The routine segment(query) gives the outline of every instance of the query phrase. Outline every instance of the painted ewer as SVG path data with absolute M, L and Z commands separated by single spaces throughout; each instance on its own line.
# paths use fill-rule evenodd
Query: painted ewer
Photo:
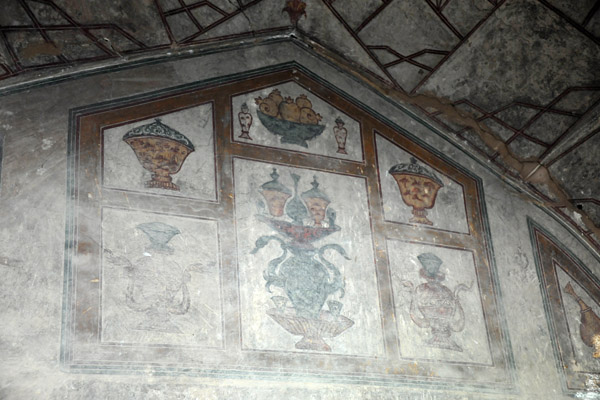
M 179 186 L 173 183 L 171 175 L 178 173 L 189 154 L 195 150 L 194 146 L 186 136 L 164 124 L 157 118 L 155 122 L 138 127 L 129 131 L 123 136 L 123 140 L 132 148 L 143 168 L 152 173 L 151 180 L 146 182 L 146 187 L 174 190 L 180 190 Z
M 414 290 L 410 307 L 410 315 L 412 320 L 418 327 L 430 329 L 431 336 L 426 345 L 438 348 L 463 352 L 462 348 L 452 338 L 452 332 L 458 332 L 463 330 L 465 325 L 465 315 L 457 294 L 461 291 L 471 288 L 461 283 L 452 291 L 442 283 L 445 279 L 445 275 L 439 271 L 442 260 L 432 253 L 423 253 L 417 257 L 422 266 L 419 272 L 421 277 L 427 281 L 419 285 Z
M 580 336 L 585 345 L 594 348 L 593 357 L 596 358 L 600 358 L 600 319 L 592 309 L 592 308 L 585 303 L 576 293 L 570 282 L 564 287 L 564 291 L 574 298 L 577 302 L 580 308 Z
M 345 124 L 342 119 L 338 117 L 335 121 L 336 125 L 333 129 L 334 135 L 338 146 L 337 153 L 342 154 L 348 154 L 346 150 L 346 142 L 348 134 L 347 130 L 344 126 Z
M 344 249 L 336 244 L 327 244 L 315 249 L 312 243 L 341 229 L 335 223 L 335 211 L 327 209 L 331 200 L 318 188 L 319 184 L 315 176 L 312 184 L 312 188 L 300 195 L 298 191 L 299 175 L 291 174 L 294 185 L 294 196 L 289 199 L 289 190 L 278 181 L 279 176 L 274 169 L 271 175 L 273 179 L 261 186 L 261 193 L 268 203 L 269 215 L 258 215 L 258 219 L 267 224 L 279 234 L 258 237 L 252 254 L 256 253 L 272 241 L 279 242 L 283 253 L 270 261 L 263 275 L 266 281 L 266 288 L 270 293 L 272 287 L 278 287 L 286 296 L 278 295 L 272 297 L 275 308 L 269 309 L 266 314 L 291 334 L 303 336 L 295 346 L 299 349 L 322 351 L 331 351 L 331 347 L 322 339 L 336 337 L 355 323 L 351 320 L 341 315 L 342 302 L 329 298 L 339 292 L 339 298 L 344 297 L 344 283 L 339 269 L 325 258 L 325 253 L 330 249 L 349 259 Z M 288 220 L 280 219 L 282 198 L 286 204 L 283 209 Z M 326 302 L 330 310 L 322 310 Z M 268 191 L 279 193 L 277 197 Z M 287 306 L 289 300 L 291 307 Z
M 191 279 L 190 274 L 179 266 L 171 257 L 175 250 L 167 244 L 173 237 L 180 233 L 178 229 L 170 225 L 158 222 L 138 224 L 137 228 L 146 234 L 150 242 L 145 251 L 144 256 L 134 261 L 128 269 L 129 280 L 126 292 L 126 304 L 131 310 L 145 314 L 144 321 L 139 324 L 136 329 L 180 333 L 179 329 L 171 321 L 170 316 L 184 314 L 190 309 L 190 295 L 186 283 Z
M 389 172 L 394 178 L 399 188 L 402 199 L 406 205 L 412 207 L 412 212 L 413 216 L 408 222 L 430 225 L 434 223 L 428 219 L 426 210 L 434 207 L 437 194 L 440 188 L 444 186 L 440 179 L 433 174 L 433 172 L 417 163 L 416 159 L 411 157 L 410 163 L 403 163 L 397 164 L 390 168 Z

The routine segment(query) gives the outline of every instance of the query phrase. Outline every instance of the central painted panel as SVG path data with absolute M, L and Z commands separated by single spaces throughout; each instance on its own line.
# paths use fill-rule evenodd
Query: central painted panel
M 366 183 L 364 178 L 257 162 L 241 159 L 234 159 L 236 224 L 241 288 L 242 341 L 244 349 L 276 350 L 285 351 L 314 350 L 361 356 L 383 356 L 384 351 L 370 221 Z

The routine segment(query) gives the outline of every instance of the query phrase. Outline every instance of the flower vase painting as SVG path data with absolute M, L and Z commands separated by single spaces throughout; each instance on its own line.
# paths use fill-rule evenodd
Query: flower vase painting
M 338 268 L 324 257 L 327 250 L 335 251 L 345 258 L 350 259 L 343 247 L 334 243 L 316 247 L 312 244 L 340 229 L 335 223 L 335 211 L 327 212 L 329 200 L 326 194 L 318 188 L 319 184 L 315 176 L 310 190 L 298 195 L 299 175 L 291 174 L 294 184 L 294 195 L 285 206 L 285 213 L 289 220 L 275 220 L 267 216 L 259 215 L 261 221 L 270 226 L 283 237 L 272 235 L 261 236 L 256 241 L 256 246 L 252 253 L 256 253 L 271 241 L 277 241 L 284 253 L 289 252 L 289 256 L 276 258 L 270 261 L 268 267 L 264 272 L 267 291 L 271 292 L 270 286 L 282 287 L 287 297 L 274 295 L 275 308 L 268 309 L 267 314 L 291 334 L 303 336 L 301 340 L 295 344 L 295 348 L 322 351 L 331 351 L 331 347 L 325 342 L 324 337 L 336 337 L 354 324 L 352 320 L 340 314 L 342 303 L 333 299 L 328 301 L 329 311 L 322 309 L 329 296 L 338 293 L 341 299 L 344 294 L 344 285 L 343 278 Z M 277 206 L 281 199 L 273 196 L 265 196 L 266 201 L 277 202 L 269 205 L 271 217 L 280 217 Z M 274 187 L 277 174 L 275 169 L 272 174 Z M 290 190 L 281 185 L 282 193 L 286 194 Z M 291 301 L 291 307 L 286 307 L 287 300 Z M 324 221 L 327 214 L 328 222 Z
M 69 130 L 61 364 L 73 372 L 123 373 L 286 381 L 301 378 L 329 385 L 351 381 L 362 385 L 456 387 L 512 388 L 511 358 L 489 232 L 477 230 L 490 226 L 483 198 L 484 180 L 446 153 L 431 148 L 423 129 L 411 123 L 411 114 L 388 114 L 390 103 L 377 101 L 383 107 L 372 108 L 363 96 L 352 98 L 340 83 L 343 76 L 327 82 L 298 64 L 286 64 L 207 82 L 191 81 L 180 86 L 71 109 Z M 589 363 L 599 362 L 600 311 L 584 286 L 574 279 L 561 282 L 575 349 L 580 346 Z M 396 393 L 401 397 L 417 395 L 416 387 Z M 285 1 L 273 10 L 281 14 Z
M 366 239 L 358 246 L 347 239 L 356 233 L 346 231 L 347 222 L 358 214 L 357 209 L 366 199 L 366 192 L 356 195 L 357 205 L 342 194 L 339 185 L 346 186 L 345 190 L 356 193 L 362 181 L 333 175 L 280 167 L 266 167 L 261 179 L 257 173 L 249 173 L 256 181 L 251 182 L 239 180 L 240 185 L 252 183 L 253 206 L 242 207 L 248 215 L 239 222 L 238 237 L 248 242 L 248 253 L 239 255 L 252 267 L 241 272 L 255 287 L 247 292 L 249 313 L 257 316 L 246 320 L 255 328 L 268 330 L 273 343 L 266 347 L 283 347 L 288 350 L 353 353 L 357 351 L 376 353 L 382 351 L 380 336 L 367 334 L 362 320 L 360 329 L 356 329 L 356 317 L 364 317 L 360 303 L 366 300 L 359 292 L 376 291 L 374 266 L 367 256 L 373 252 Z M 266 344 L 260 337 L 265 335 L 249 327 L 247 335 L 255 347 L 264 348 Z M 371 241 L 367 218 L 354 225 L 364 231 L 367 240 Z M 260 300 L 261 306 L 252 306 L 251 298 Z M 250 162 L 236 159 L 236 167 Z M 373 320 L 377 317 L 371 314 L 368 318 Z M 254 228 L 245 229 L 248 223 Z

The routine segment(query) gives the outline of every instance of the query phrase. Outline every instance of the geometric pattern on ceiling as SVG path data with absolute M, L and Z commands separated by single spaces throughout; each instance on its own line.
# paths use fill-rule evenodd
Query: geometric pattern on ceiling
M 358 65 L 369 74 L 397 90 L 410 94 L 429 94 L 450 100 L 457 109 L 468 112 L 479 122 L 487 125 L 517 158 L 541 163 L 577 207 L 600 228 L 600 162 L 596 155 L 600 149 L 600 0 L 482 0 L 306 0 L 306 13 L 295 26 L 303 34 Z M 68 0 L 3 0 L 3 11 L 0 15 L 0 80 L 9 83 L 13 77 L 33 71 L 49 70 L 102 60 L 119 59 L 132 55 L 219 41 L 289 32 L 293 27 L 287 14 L 282 12 L 287 0 L 90 0 L 83 2 Z M 422 108 L 426 114 L 507 174 L 519 179 L 518 172 L 506 165 L 496 151 L 488 147 L 477 134 L 444 118 L 441 113 Z M 600 247 L 596 229 L 579 222 L 577 216 L 563 207 L 554 207 Z M 542 184 L 529 184 L 530 188 L 550 202 L 555 199 Z

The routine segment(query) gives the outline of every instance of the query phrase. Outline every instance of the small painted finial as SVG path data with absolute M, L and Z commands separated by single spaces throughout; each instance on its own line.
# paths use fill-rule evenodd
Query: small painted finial
M 311 184 L 313 188 L 314 189 L 318 189 L 319 185 L 319 183 L 318 183 L 316 175 L 314 175 L 313 178 L 313 180 Z
M 273 168 L 273 170 L 271 174 L 270 175 L 273 180 L 273 181 L 277 181 L 280 175 L 277 173 L 277 169 L 275 168 Z
M 297 186 L 299 182 L 300 178 L 300 176 L 294 173 L 291 173 L 291 176 L 294 183 L 295 188 L 297 191 Z
M 302 15 L 307 16 L 305 9 L 306 9 L 306 3 L 301 0 L 286 0 L 286 5 L 281 12 L 287 12 L 290 18 L 292 25 L 297 26 L 299 20 Z

